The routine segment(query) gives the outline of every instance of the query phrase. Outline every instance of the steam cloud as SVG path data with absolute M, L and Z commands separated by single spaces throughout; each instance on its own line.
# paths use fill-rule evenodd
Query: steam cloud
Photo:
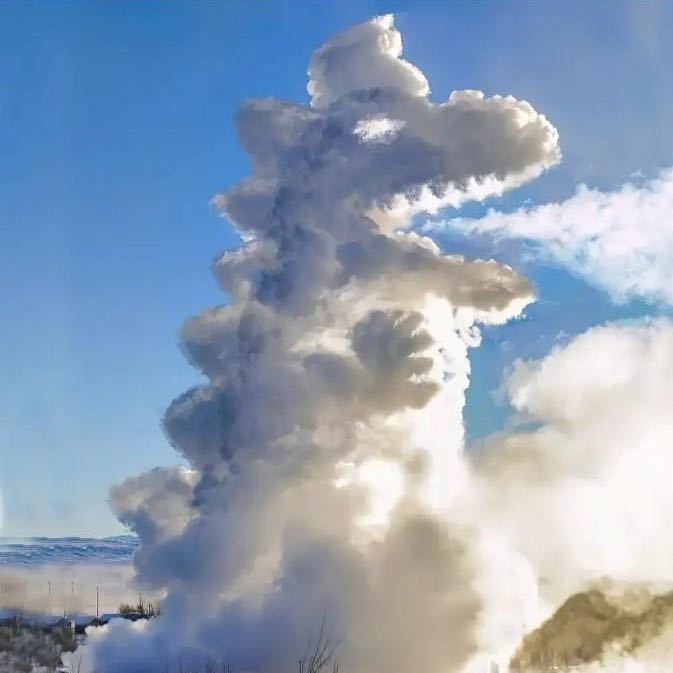
M 143 544 L 134 561 L 139 585 L 164 594 L 161 618 L 148 623 L 118 623 L 92 633 L 84 652 L 83 671 L 162 673 L 174 661 L 199 671 L 208 656 L 226 656 L 242 672 L 290 673 L 324 618 L 339 645 L 344 670 L 354 673 L 439 673 L 479 669 L 491 657 L 506 663 L 524 636 L 571 593 L 609 573 L 618 581 L 639 582 L 672 576 L 673 555 L 668 538 L 652 539 L 673 518 L 673 499 L 665 481 L 671 435 L 665 408 L 673 378 L 673 329 L 666 323 L 598 328 L 540 362 L 520 363 L 508 384 L 513 405 L 537 420 L 537 429 L 491 439 L 478 451 L 465 453 L 462 412 L 469 375 L 468 349 L 479 345 L 478 324 L 498 324 L 518 316 L 534 296 L 529 282 L 505 265 L 442 254 L 430 239 L 405 230 L 414 215 L 496 194 L 531 179 L 560 159 L 556 129 L 526 102 L 469 91 L 453 92 L 443 104 L 432 103 L 424 74 L 401 58 L 401 39 L 389 15 L 352 28 L 316 50 L 309 64 L 310 107 L 271 99 L 248 101 L 236 119 L 241 140 L 252 161 L 253 175 L 214 200 L 242 235 L 243 246 L 218 258 L 213 272 L 230 302 L 188 321 L 182 335 L 185 352 L 209 381 L 174 400 L 165 417 L 165 430 L 190 467 L 157 470 L 130 480 L 113 490 L 112 503 L 121 520 L 137 532 Z

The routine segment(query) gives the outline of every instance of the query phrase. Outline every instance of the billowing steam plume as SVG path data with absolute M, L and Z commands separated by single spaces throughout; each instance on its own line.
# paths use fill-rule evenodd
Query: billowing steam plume
M 121 519 L 143 539 L 136 561 L 139 585 L 166 592 L 161 619 L 145 628 L 121 625 L 92 640 L 86 655 L 97 671 L 164 671 L 167 659 L 198 668 L 208 655 L 227 654 L 240 671 L 289 673 L 325 618 L 347 670 L 359 673 L 441 671 L 457 668 L 473 653 L 480 602 L 466 530 L 448 525 L 452 501 L 464 484 L 462 410 L 469 369 L 467 350 L 480 342 L 475 323 L 499 323 L 517 315 L 534 295 L 528 281 L 500 263 L 442 255 L 431 240 L 398 231 L 417 213 L 499 193 L 535 176 L 559 160 L 556 129 L 526 102 L 457 90 L 441 105 L 428 100 L 429 86 L 421 71 L 401 58 L 401 38 L 388 15 L 350 29 L 316 51 L 309 64 L 310 107 L 271 99 L 248 101 L 237 117 L 240 138 L 252 161 L 253 175 L 214 200 L 217 206 L 241 234 L 245 244 L 216 261 L 214 274 L 231 301 L 189 320 L 182 333 L 185 352 L 210 381 L 174 400 L 165 417 L 166 431 L 191 468 L 155 471 L 117 487 L 111 499 Z
M 443 104 L 432 103 L 423 73 L 401 58 L 401 38 L 388 15 L 350 29 L 316 51 L 309 64 L 310 107 L 269 99 L 248 101 L 237 118 L 239 135 L 253 165 L 253 175 L 214 200 L 242 235 L 243 246 L 215 261 L 214 272 L 230 303 L 202 313 L 183 327 L 184 350 L 209 381 L 174 400 L 165 417 L 166 432 L 190 468 L 157 470 L 124 483 L 111 494 L 119 518 L 138 533 L 143 543 L 135 561 L 140 586 L 165 593 L 161 618 L 146 624 L 115 624 L 90 636 L 81 671 L 140 673 L 163 672 L 178 663 L 196 672 L 210 656 L 227 656 L 239 672 L 290 673 L 323 621 L 339 644 L 343 670 L 352 673 L 448 673 L 480 666 L 485 655 L 507 661 L 527 630 L 535 626 L 571 593 L 609 572 L 622 582 L 671 577 L 673 554 L 667 539 L 650 545 L 650 534 L 673 519 L 668 484 L 648 485 L 665 455 L 660 439 L 672 431 L 664 423 L 641 432 L 671 393 L 672 328 L 665 324 L 597 329 L 542 362 L 520 364 L 508 386 L 513 405 L 537 421 L 536 429 L 494 439 L 467 459 L 461 415 L 469 372 L 468 348 L 479 345 L 478 324 L 498 324 L 519 315 L 534 293 L 527 280 L 505 265 L 441 254 L 431 240 L 403 231 L 415 214 L 494 195 L 534 177 L 560 159 L 556 129 L 526 102 L 472 91 L 453 92 Z M 631 548 L 620 534 L 625 516 L 633 527 Z M 647 389 L 648 376 L 655 377 L 659 389 Z M 649 518 L 660 507 L 662 520 Z

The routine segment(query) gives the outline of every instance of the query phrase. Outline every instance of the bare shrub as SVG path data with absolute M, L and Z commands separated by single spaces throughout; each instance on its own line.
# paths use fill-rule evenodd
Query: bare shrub
M 314 645 L 309 641 L 306 655 L 299 662 L 298 673 L 338 673 L 340 668 L 340 664 L 336 654 L 338 643 L 333 641 L 331 637 L 325 633 L 325 621 L 323 618 L 319 634 Z

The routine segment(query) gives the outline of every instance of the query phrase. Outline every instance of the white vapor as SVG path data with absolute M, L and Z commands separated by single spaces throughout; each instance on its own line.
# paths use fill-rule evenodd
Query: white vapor
M 412 214 L 495 194 L 535 176 L 560 160 L 556 129 L 526 102 L 472 91 L 453 92 L 443 104 L 431 103 L 423 73 L 401 58 L 402 44 L 389 15 L 352 28 L 318 49 L 309 62 L 310 107 L 271 99 L 249 101 L 236 118 L 241 142 L 251 158 L 253 174 L 213 201 L 241 234 L 245 244 L 215 261 L 214 274 L 231 302 L 187 321 L 182 335 L 185 352 L 209 381 L 176 399 L 165 414 L 166 432 L 191 469 L 163 469 L 131 480 L 114 490 L 112 502 L 121 519 L 139 534 L 143 546 L 135 560 L 138 584 L 164 593 L 161 618 L 145 625 L 117 624 L 89 638 L 82 671 L 164 672 L 172 661 L 198 671 L 209 656 L 227 656 L 241 672 L 290 673 L 324 618 L 331 634 L 339 641 L 344 670 L 360 673 L 443 673 L 460 669 L 483 648 L 484 583 L 479 584 L 483 559 L 473 545 L 472 521 L 454 519 L 454 509 L 471 476 L 464 457 L 462 411 L 469 374 L 468 348 L 479 346 L 478 323 L 498 324 L 518 315 L 534 294 L 527 280 L 505 265 L 442 254 L 431 240 L 403 230 Z
M 609 325 L 592 329 L 539 361 L 520 362 L 507 382 L 507 391 L 512 405 L 534 423 L 534 428 L 492 438 L 470 455 L 473 479 L 468 510 L 500 554 L 535 577 L 535 594 L 525 573 L 519 578 L 520 613 L 510 612 L 510 618 L 538 622 L 572 593 L 594 585 L 615 593 L 630 587 L 671 591 L 673 574 L 673 491 L 669 482 L 673 469 L 673 423 L 670 412 L 673 395 L 673 324 L 663 320 Z M 670 656 L 647 641 L 643 650 L 624 656 L 606 652 L 605 670 L 669 670 Z M 659 623 L 661 637 L 673 638 L 673 619 Z
M 628 324 L 615 324 L 593 329 L 539 361 L 519 363 L 508 381 L 508 394 L 513 406 L 536 423 L 536 428 L 493 438 L 471 457 L 479 475 L 489 487 L 488 499 L 498 519 L 498 527 L 548 579 L 560 598 L 568 594 L 578 580 L 591 581 L 607 576 L 622 582 L 667 582 L 673 575 L 673 538 L 656 534 L 667 530 L 673 518 L 673 493 L 667 480 L 673 472 L 673 425 L 669 411 L 673 396 L 673 326 L 665 321 Z
M 488 234 L 500 239 L 519 239 L 532 244 L 531 255 L 546 259 L 552 259 L 605 290 L 618 302 L 639 298 L 649 301 L 673 304 L 673 186 L 673 169 L 668 168 L 651 180 L 626 183 L 616 191 L 604 192 L 581 185 L 575 195 L 562 202 L 521 208 L 509 214 L 492 210 L 482 218 L 455 218 L 425 225 L 425 232 L 451 229 L 468 234 Z

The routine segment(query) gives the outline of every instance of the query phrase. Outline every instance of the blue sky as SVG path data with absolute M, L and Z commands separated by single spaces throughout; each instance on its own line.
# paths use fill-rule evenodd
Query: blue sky
M 437 101 L 454 89 L 471 88 L 528 99 L 558 127 L 565 161 L 550 173 L 490 205 L 509 210 L 529 199 L 535 202 L 568 197 L 580 181 L 610 189 L 638 170 L 648 174 L 673 163 L 673 70 L 673 6 L 660 3 L 511 2 L 237 2 L 33 2 L 16 0 L 0 4 L 0 279 L 1 296 L 0 367 L 5 384 L 0 388 L 0 490 L 4 504 L 4 535 L 113 534 L 120 530 L 106 503 L 107 487 L 127 476 L 177 459 L 160 430 L 161 414 L 172 398 L 199 380 L 176 346 L 182 320 L 222 300 L 208 269 L 217 252 L 236 243 L 235 235 L 208 205 L 212 194 L 247 174 L 247 162 L 236 140 L 232 117 L 243 98 L 270 95 L 305 102 L 306 64 L 312 51 L 335 32 L 378 13 L 395 11 L 407 58 L 425 71 Z M 527 312 L 528 319 L 485 332 L 484 346 L 475 352 L 466 418 L 471 439 L 502 428 L 509 413 L 493 396 L 513 358 L 540 356 L 557 340 L 603 321 L 651 313 L 656 308 L 637 303 L 614 305 L 606 295 L 559 269 L 530 264 L 525 270 L 537 285 L 541 301 Z M 493 251 L 507 260 L 508 249 Z

